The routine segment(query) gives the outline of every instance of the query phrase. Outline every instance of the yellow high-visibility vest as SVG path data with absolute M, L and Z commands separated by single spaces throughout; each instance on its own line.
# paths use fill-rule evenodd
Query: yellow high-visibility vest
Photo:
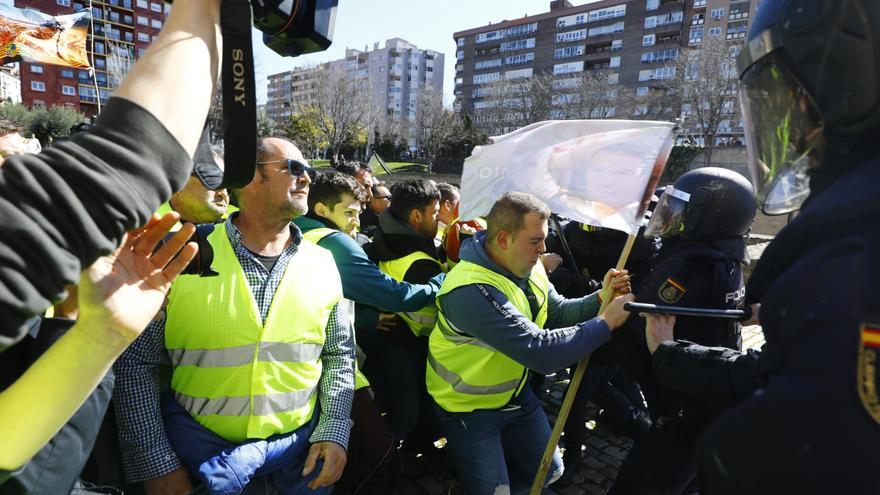
M 407 325 L 416 337 L 431 335 L 437 320 L 438 311 L 435 304 L 432 303 L 416 311 L 396 313 Z M 444 273 L 446 268 L 436 259 L 421 251 L 416 251 L 404 257 L 388 261 L 382 261 L 378 263 L 380 270 L 385 273 L 398 282 L 403 282 L 405 275 L 413 263 L 419 260 L 429 260 L 437 264 Z
M 438 316 L 437 325 L 429 339 L 429 353 L 426 374 L 427 389 L 439 406 L 449 412 L 469 412 L 480 409 L 496 409 L 502 407 L 519 394 L 526 384 L 527 369 L 521 364 L 477 338 L 460 333 L 449 323 L 441 311 Z M 510 279 L 475 263 L 463 260 L 447 274 L 437 297 L 438 301 L 446 294 L 460 287 L 473 284 L 489 285 L 501 291 L 518 310 L 541 328 L 546 323 L 549 281 L 542 264 L 538 263 L 532 270 L 528 281 L 532 290 L 541 302 L 539 312 L 533 314 L 526 294 Z
M 178 277 L 169 292 L 166 313 L 165 344 L 173 366 L 171 386 L 175 398 L 196 421 L 222 438 L 234 442 L 291 432 L 308 422 L 314 412 L 322 369 L 321 355 L 326 336 L 325 330 L 334 307 L 342 298 L 341 282 L 331 253 L 306 240 L 302 241 L 283 274 L 264 324 L 261 315 L 224 228 L 217 228 L 207 238 L 214 252 L 212 267 L 220 275 L 212 277 L 185 275 Z
M 317 245 L 323 238 L 335 232 L 339 232 L 340 231 L 325 227 L 313 229 L 303 234 L 304 238 Z M 355 390 L 359 390 L 362 388 L 369 387 L 370 383 L 360 370 L 356 360 L 355 362 Z M 345 299 L 348 303 L 350 320 L 352 325 L 354 325 L 355 318 L 354 307 L 354 301 Z

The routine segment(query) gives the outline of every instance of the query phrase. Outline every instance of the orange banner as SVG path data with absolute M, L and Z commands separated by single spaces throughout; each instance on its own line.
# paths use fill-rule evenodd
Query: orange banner
M 90 12 L 86 11 L 68 15 L 50 16 L 32 9 L 20 9 L 5 5 L 0 5 L 0 64 L 20 61 L 50 64 L 84 68 L 91 68 L 88 59 L 86 47 L 90 17 Z

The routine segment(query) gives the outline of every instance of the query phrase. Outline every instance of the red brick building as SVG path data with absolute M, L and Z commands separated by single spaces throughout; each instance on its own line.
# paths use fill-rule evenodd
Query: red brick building
M 95 70 L 93 74 L 88 70 L 44 64 L 20 63 L 22 101 L 27 107 L 62 105 L 80 111 L 88 116 L 97 114 L 97 101 L 100 94 L 102 104 L 106 101 L 124 77 L 134 60 L 140 57 L 157 35 L 171 6 L 160 0 L 94 0 L 90 3 L 86 0 L 15 0 L 15 6 L 19 8 L 32 8 L 50 15 L 68 14 L 92 8 L 93 30 L 87 41 L 88 55 Z

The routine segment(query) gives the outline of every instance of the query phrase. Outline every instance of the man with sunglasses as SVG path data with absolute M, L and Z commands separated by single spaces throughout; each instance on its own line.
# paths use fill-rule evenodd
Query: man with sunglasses
M 378 228 L 379 222 L 379 216 L 390 206 L 392 197 L 388 188 L 385 184 L 380 182 L 371 187 L 371 197 L 366 203 L 360 216 L 360 231 L 367 237 L 372 238 Z
M 172 286 L 163 318 L 156 320 L 117 362 L 116 408 L 126 476 L 130 482 L 145 481 L 146 492 L 188 493 L 193 478 L 213 493 L 239 492 L 249 486 L 261 493 L 274 487 L 284 493 L 328 493 L 346 463 L 346 450 L 351 424 L 350 413 L 354 384 L 354 343 L 349 316 L 338 305 L 342 298 L 341 282 L 331 254 L 307 240 L 291 221 L 306 212 L 311 170 L 297 147 L 282 138 L 261 139 L 257 172 L 251 183 L 235 192 L 242 209 L 206 236 L 213 253 L 211 268 L 215 276 L 186 276 Z M 173 372 L 170 391 L 160 394 L 155 372 L 163 356 L 168 356 Z

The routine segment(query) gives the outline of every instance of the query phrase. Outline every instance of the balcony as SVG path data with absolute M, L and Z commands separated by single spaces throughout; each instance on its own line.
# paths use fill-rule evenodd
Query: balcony
M 93 4 L 105 5 L 133 12 L 131 0 L 93 0 Z
M 707 0 L 694 0 L 693 4 L 693 8 L 696 9 L 701 8 L 705 8 L 707 4 Z

